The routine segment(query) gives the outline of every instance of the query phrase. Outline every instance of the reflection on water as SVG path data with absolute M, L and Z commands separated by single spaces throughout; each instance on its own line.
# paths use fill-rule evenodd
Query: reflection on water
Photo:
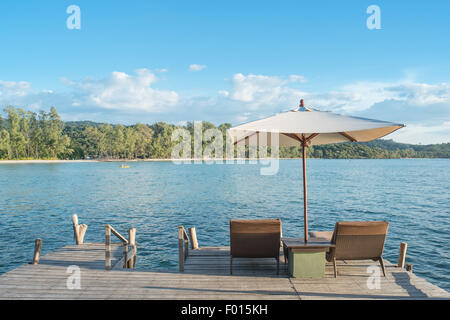
M 71 224 L 71 214 L 78 213 L 80 223 L 88 224 L 85 242 L 104 242 L 104 224 L 109 223 L 125 235 L 129 227 L 136 227 L 139 250 L 137 263 L 139 268 L 177 269 L 177 225 L 196 226 L 199 245 L 204 246 L 229 245 L 229 218 L 282 218 L 284 236 L 301 237 L 303 233 L 303 206 L 301 176 L 301 162 L 297 160 L 281 160 L 279 174 L 272 176 L 260 176 L 259 165 L 202 164 L 178 165 L 168 162 L 130 162 L 130 168 L 121 169 L 121 163 L 81 163 L 0 165 L 0 274 L 27 262 L 32 258 L 34 238 L 43 238 L 43 253 L 74 243 Z M 394 263 L 397 261 L 400 241 L 408 241 L 407 261 L 413 264 L 415 273 L 448 290 L 450 286 L 448 244 L 450 240 L 450 160 L 436 160 L 322 160 L 310 159 L 308 163 L 309 230 L 331 230 L 337 220 L 388 220 L 390 224 L 384 257 Z

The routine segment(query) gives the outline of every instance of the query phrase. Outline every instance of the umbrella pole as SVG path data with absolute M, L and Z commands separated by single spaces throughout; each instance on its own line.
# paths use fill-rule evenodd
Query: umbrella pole
M 305 244 L 308 240 L 308 230 L 307 209 L 307 192 L 306 171 L 306 146 L 305 142 L 302 142 L 302 153 L 303 173 L 303 186 L 304 206 L 304 238 Z

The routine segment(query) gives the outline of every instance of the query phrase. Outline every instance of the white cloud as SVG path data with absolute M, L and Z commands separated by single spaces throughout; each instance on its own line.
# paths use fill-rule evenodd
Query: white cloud
M 387 137 L 385 138 L 391 138 L 399 142 L 414 144 L 434 144 L 446 142 L 450 142 L 450 122 L 443 122 L 443 123 L 435 125 L 412 124 L 402 129 L 395 132 Z
M 298 82 L 303 83 L 307 82 L 306 78 L 304 76 L 298 75 L 290 75 L 289 78 L 290 82 Z
M 250 110 L 256 110 L 260 108 L 270 106 L 277 108 L 291 106 L 303 96 L 304 92 L 290 87 L 289 84 L 297 82 L 304 77 L 293 75 L 287 78 L 275 76 L 257 75 L 252 74 L 246 75 L 239 73 L 234 75 L 232 81 L 233 89 L 230 95 L 231 99 L 246 103 Z
M 162 112 L 166 111 L 177 104 L 179 96 L 175 91 L 153 89 L 151 85 L 159 80 L 154 73 L 147 69 L 139 69 L 135 71 L 136 75 L 130 75 L 126 73 L 114 71 L 107 77 L 99 80 L 93 79 L 87 79 L 76 82 L 65 82 L 74 89 L 74 97 L 75 103 L 102 108 L 118 110 L 124 111 L 129 110 L 136 110 L 150 112 Z
M 426 106 L 431 104 L 446 103 L 450 103 L 450 83 L 443 83 L 434 85 L 421 83 L 405 83 L 397 86 L 393 86 L 388 89 L 395 92 L 400 95 L 399 99 L 404 99 L 409 101 L 413 104 L 420 106 Z
M 228 116 L 233 118 L 236 123 L 252 120 L 267 116 L 280 111 L 296 107 L 300 98 L 304 98 L 308 106 L 319 109 L 383 120 L 405 123 L 407 127 L 390 136 L 399 142 L 412 143 L 437 143 L 450 141 L 450 132 L 448 124 L 450 120 L 450 83 L 429 84 L 413 82 L 409 79 L 396 82 L 374 82 L 362 81 L 348 84 L 331 91 L 323 92 L 304 91 L 297 87 L 293 87 L 294 82 L 302 84 L 305 80 L 300 76 L 284 78 L 276 76 L 245 74 L 237 73 L 232 80 L 232 90 L 228 91 L 224 90 L 218 91 L 222 99 L 218 103 L 222 109 L 227 107 L 232 111 Z
M 200 71 L 206 68 L 207 67 L 206 65 L 192 64 L 189 66 L 189 70 L 192 71 Z
M 227 97 L 228 97 L 230 93 L 228 92 L 230 91 L 224 90 L 219 90 L 218 92 L 220 96 Z
M 248 112 L 246 113 L 241 114 L 237 116 L 236 115 L 236 120 L 239 122 L 243 122 L 248 120 L 251 115 L 252 114 Z
M 24 81 L 20 81 L 16 82 L 12 81 L 6 81 L 0 80 L 0 113 L 3 107 L 11 105 L 33 111 L 37 111 L 43 108 L 43 103 L 48 103 L 47 107 L 54 105 L 58 101 L 60 101 L 60 96 L 54 93 L 54 91 L 46 89 L 39 90 L 32 87 L 31 83 Z
M 0 98 L 4 99 L 7 98 L 22 97 L 30 93 L 31 91 L 31 86 L 29 82 L 22 81 L 18 82 L 8 81 L 4 81 L 0 80 Z
M 359 82 L 351 84 L 345 85 L 337 91 L 332 91 L 324 96 L 329 98 L 325 103 L 329 106 L 339 107 L 342 111 L 349 112 L 357 110 L 364 110 L 369 108 L 374 104 L 388 100 L 395 99 L 399 99 L 399 94 L 389 89 L 393 84 L 380 82 Z
M 450 103 L 450 83 L 430 84 L 407 82 L 400 81 L 398 82 L 358 82 L 345 85 L 336 90 L 325 93 L 312 93 L 307 96 L 312 104 L 320 108 L 332 108 L 344 112 L 353 112 L 366 110 L 379 103 L 390 101 L 404 102 L 411 105 L 420 106 L 427 106 L 440 103 Z
M 35 111 L 46 109 L 54 105 L 65 120 L 88 120 L 129 124 L 139 122 L 165 121 L 175 123 L 187 120 L 204 120 L 216 123 L 230 122 L 236 124 L 261 118 L 297 107 L 300 98 L 304 98 L 308 106 L 319 109 L 383 120 L 405 123 L 406 127 L 387 137 L 400 142 L 415 143 L 438 143 L 450 141 L 450 83 L 422 83 L 408 79 L 395 82 L 378 82 L 360 81 L 340 86 L 329 91 L 321 92 L 304 89 L 305 77 L 297 75 L 280 76 L 247 74 L 238 73 L 234 74 L 228 87 L 218 88 L 217 94 L 191 97 L 181 96 L 176 91 L 156 88 L 160 80 L 156 72 L 146 69 L 140 69 L 131 74 L 116 71 L 101 79 L 68 80 L 64 78 L 60 80 L 71 90 L 65 92 L 33 88 L 30 82 L 0 81 L 0 108 L 11 104 L 16 106 Z

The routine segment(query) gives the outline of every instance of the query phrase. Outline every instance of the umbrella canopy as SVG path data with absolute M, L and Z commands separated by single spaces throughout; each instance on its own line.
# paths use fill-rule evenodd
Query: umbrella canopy
M 286 112 L 280 113 L 270 117 L 243 124 L 229 129 L 229 133 L 233 139 L 235 144 L 242 142 L 247 144 L 256 143 L 262 138 L 266 142 L 268 146 L 274 145 L 285 146 L 302 146 L 303 150 L 303 175 L 304 197 L 304 236 L 306 242 L 308 237 L 307 232 L 307 199 L 306 176 L 306 152 L 305 148 L 312 145 L 317 145 L 346 142 L 364 142 L 373 140 L 387 135 L 403 127 L 403 124 L 343 115 L 332 113 L 333 112 L 320 111 L 305 107 L 302 99 L 299 108 Z M 271 143 L 275 138 L 277 142 Z

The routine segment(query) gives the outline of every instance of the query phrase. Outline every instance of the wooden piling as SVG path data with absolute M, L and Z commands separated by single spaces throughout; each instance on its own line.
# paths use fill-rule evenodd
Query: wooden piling
M 406 266 L 406 271 L 411 272 L 413 271 L 413 265 L 411 263 L 407 263 Z
M 406 242 L 402 242 L 401 244 L 400 242 L 400 247 L 399 254 L 398 263 L 397 267 L 402 268 L 404 268 L 406 255 L 407 249 L 407 244 Z
M 84 237 L 87 229 L 87 225 L 86 224 L 82 224 L 80 225 L 79 226 L 79 231 L 78 229 L 79 235 L 79 243 L 77 244 L 83 244 L 84 242 Z
M 74 235 L 76 242 L 77 245 L 83 244 L 85 234 L 87 229 L 87 225 L 83 224 L 82 225 L 78 224 L 78 218 L 77 214 L 73 214 L 72 217 L 73 225 Z
M 42 248 L 42 240 L 38 238 L 38 239 L 35 240 L 35 247 L 33 259 L 32 264 L 35 265 L 39 264 L 41 250 Z
M 197 238 L 196 231 L 195 227 L 190 227 L 189 230 L 191 241 L 191 247 L 193 250 L 197 250 L 199 248 Z
M 79 236 L 78 219 L 77 214 L 73 214 L 72 216 L 73 228 L 74 232 L 74 236 L 77 246 L 79 243 Z
M 128 261 L 128 263 L 127 267 L 130 268 L 135 268 L 137 251 L 137 246 L 135 240 L 136 232 L 136 228 L 130 228 L 128 232 L 129 236 L 129 244 L 133 247 L 134 251 L 134 253 L 133 258 Z

